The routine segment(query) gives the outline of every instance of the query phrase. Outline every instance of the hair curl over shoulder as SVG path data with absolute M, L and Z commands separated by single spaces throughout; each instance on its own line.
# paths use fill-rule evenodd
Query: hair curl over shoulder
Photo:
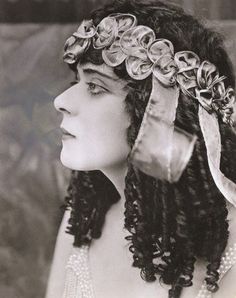
M 182 288 L 191 286 L 195 262 L 196 258 L 202 258 L 207 261 L 206 275 L 205 279 L 209 290 L 213 292 L 217 290 L 218 272 L 221 258 L 227 244 L 228 234 L 227 210 L 225 199 L 217 188 L 211 176 L 207 161 L 206 150 L 198 119 L 198 104 L 181 93 L 176 118 L 176 125 L 192 133 L 196 134 L 198 138 L 190 161 L 179 181 L 175 185 L 160 181 L 146 175 L 128 164 L 128 171 L 125 181 L 125 227 L 131 234 L 126 238 L 130 243 L 129 249 L 133 256 L 133 266 L 140 268 L 142 278 L 147 281 L 154 281 L 158 275 L 161 281 L 170 285 L 169 298 L 180 298 Z M 158 1 L 149 1 L 119 0 L 105 6 L 93 12 L 92 17 L 96 26 L 106 16 L 112 13 L 131 13 L 136 15 L 139 24 L 149 26 L 155 31 L 157 38 L 166 38 L 172 42 L 176 51 L 189 50 L 193 51 L 203 60 L 208 60 L 217 66 L 220 74 L 227 76 L 226 86 L 230 85 L 234 87 L 234 77 L 231 63 L 224 48 L 222 38 L 218 33 L 206 28 L 192 16 L 185 14 L 181 8 Z M 65 206 L 72 210 L 67 231 L 75 236 L 74 245 L 78 246 L 100 237 L 106 213 L 112 204 L 119 200 L 119 195 L 110 181 L 99 171 L 84 172 L 72 170 L 72 174 Z M 120 77 L 127 79 L 127 83 L 131 88 L 125 100 L 126 109 L 130 116 L 131 122 L 127 132 L 127 141 L 131 149 L 137 136 L 145 109 L 151 90 L 151 78 L 136 82 L 127 76 L 125 66 L 122 64 L 114 68 L 114 72 Z M 220 129 L 222 140 L 222 152 L 221 169 L 227 177 L 236 182 L 236 163 L 231 157 L 236 148 L 236 138 L 231 129 L 221 122 Z M 81 63 L 90 62 L 97 64 L 103 64 L 101 52 L 91 47 L 82 58 Z

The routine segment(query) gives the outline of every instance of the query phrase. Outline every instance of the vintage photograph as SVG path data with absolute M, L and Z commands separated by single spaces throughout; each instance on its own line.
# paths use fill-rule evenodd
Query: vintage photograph
M 236 46 L 236 0 L 1 0 L 0 5 L 0 197 L 0 298 L 236 298 L 236 98 L 235 94 Z

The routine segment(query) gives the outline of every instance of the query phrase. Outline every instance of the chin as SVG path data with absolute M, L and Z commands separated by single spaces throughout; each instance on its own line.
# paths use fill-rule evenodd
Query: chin
M 62 149 L 60 156 L 60 160 L 63 166 L 64 166 L 72 170 L 78 170 L 75 168 L 74 157 L 73 159 L 74 154 L 68 154 L 68 152 L 65 152 L 67 151 Z
M 95 169 L 94 164 L 91 164 L 91 159 L 89 163 L 84 160 L 86 159 L 82 158 L 78 159 L 78 154 L 76 160 L 75 159 L 75 154 L 68 154 L 62 149 L 60 156 L 60 160 L 63 165 L 64 166 L 72 170 L 85 171 L 89 171 L 96 170 L 96 167 Z
M 61 151 L 60 158 L 61 162 L 65 167 L 70 169 L 80 171 L 89 171 L 109 169 L 114 168 L 114 169 L 122 166 L 127 163 L 127 157 L 119 154 L 114 155 L 114 151 L 112 152 L 107 152 L 102 154 L 98 152 L 93 152 L 78 150 L 68 150 L 68 148 L 63 147 Z

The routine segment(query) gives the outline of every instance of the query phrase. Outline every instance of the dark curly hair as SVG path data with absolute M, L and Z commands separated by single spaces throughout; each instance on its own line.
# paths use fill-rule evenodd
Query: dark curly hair
M 198 137 L 196 142 L 194 151 L 186 169 L 177 183 L 171 184 L 158 180 L 143 173 L 132 166 L 127 159 L 128 170 L 125 180 L 125 221 L 124 225 L 130 235 L 125 238 L 130 242 L 129 250 L 133 255 L 133 266 L 141 268 L 141 277 L 147 281 L 154 281 L 158 275 L 161 281 L 172 286 L 169 292 L 169 298 L 175 298 L 180 297 L 182 288 L 191 286 L 195 262 L 196 258 L 203 258 L 207 263 L 205 280 L 209 291 L 213 292 L 217 291 L 219 275 L 217 271 L 228 240 L 228 229 L 226 201 L 214 183 L 208 165 L 205 145 L 198 120 L 198 104 L 181 93 L 180 95 L 175 124 Z M 207 60 L 217 65 L 220 75 L 226 75 L 225 85 L 234 87 L 234 78 L 232 66 L 224 47 L 222 38 L 218 33 L 206 28 L 197 20 L 193 17 L 184 13 L 182 9 L 174 5 L 156 0 L 145 0 L 141 1 L 127 0 L 117 0 L 93 12 L 91 16 L 96 26 L 105 17 L 112 13 L 131 13 L 137 16 L 138 24 L 149 26 L 155 31 L 157 38 L 166 38 L 172 42 L 176 51 L 189 50 L 193 51 L 200 57 L 201 61 Z M 74 246 L 80 246 L 100 237 L 106 214 L 111 205 L 119 200 L 119 194 L 107 177 L 101 171 L 92 171 L 86 172 L 73 170 L 66 200 L 66 208 L 72 211 L 67 232 L 75 235 Z M 127 132 L 127 141 L 131 149 L 137 136 L 145 109 L 151 90 L 151 77 L 141 81 L 136 81 L 128 77 L 124 63 L 114 68 L 114 72 L 121 78 L 125 78 L 130 89 L 125 100 L 126 109 L 130 116 L 131 122 Z M 236 150 L 236 136 L 229 127 L 219 120 L 222 143 L 221 169 L 228 178 L 236 182 L 236 162 L 231 157 Z M 80 63 L 91 62 L 95 64 L 104 64 L 100 50 L 93 50 L 92 45 L 81 59 Z

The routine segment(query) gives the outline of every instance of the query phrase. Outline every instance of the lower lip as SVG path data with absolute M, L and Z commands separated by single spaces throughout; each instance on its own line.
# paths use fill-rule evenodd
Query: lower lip
M 68 134 L 63 134 L 62 139 L 62 140 L 66 140 L 75 138 L 76 137 Z

